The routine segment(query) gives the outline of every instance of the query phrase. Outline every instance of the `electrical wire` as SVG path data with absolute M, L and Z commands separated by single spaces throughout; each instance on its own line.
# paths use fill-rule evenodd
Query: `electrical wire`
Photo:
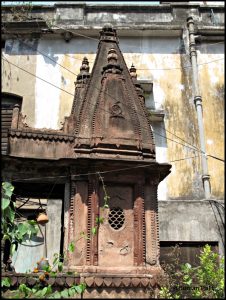
M 30 45 L 24 42 L 25 41 L 19 41 L 21 42 L 30 48 L 34 50 L 42 55 L 46 57 L 50 60 L 57 64 L 61 67 L 73 74 L 73 75 L 77 76 L 79 75 L 75 73 L 70 70 L 57 62 L 57 61 L 53 59 L 46 54 L 36 49 Z M 194 147 L 200 151 L 203 152 L 200 149 L 192 145 L 192 147 Z M 17 39 L 19 35 L 17 34 L 18 35 L 14 35 Z M 179 137 L 177 135 L 177 139 L 178 137 L 179 139 L 185 141 Z M 174 135 L 173 133 L 167 130 L 165 131 L 167 131 Z M 142 70 L 150 70 L 148 69 L 139 69 Z M 213 44 L 217 44 L 219 43 L 215 43 Z M 108 96 L 112 96 L 110 95 L 108 94 Z M 185 143 L 189 144 L 188 142 Z M 86 37 L 88 37 L 87 35 Z M 216 59 L 215 61 L 217 61 Z
M 50 57 L 46 54 L 40 51 L 28 44 L 23 41 L 19 41 L 22 43 L 32 49 L 44 56 L 48 58 L 50 60 L 57 64 L 61 67 L 73 74 L 73 75 L 77 76 L 79 75 L 73 72 L 69 69 L 60 64 L 55 60 Z M 181 138 L 174 134 L 168 130 L 164 129 L 168 132 L 175 136 L 179 139 L 190 145 L 195 148 L 202 152 L 199 148 L 190 144 Z M 18 38 L 19 35 L 14 35 Z M 219 43 L 214 43 L 217 44 Z M 109 93 L 108 95 L 110 96 Z M 220 158 L 219 160 L 221 160 Z
M 72 31 L 61 27 L 56 25 L 52 25 L 55 27 L 64 31 L 65 32 L 67 32 L 73 35 L 76 35 L 84 37 L 88 39 L 91 39 L 96 41 L 99 42 L 99 39 L 95 38 L 93 38 L 89 36 L 75 32 Z M 209 43 L 206 45 L 195 45 L 196 48 L 207 47 L 205 46 L 210 46 L 218 44 L 224 43 L 224 41 L 220 41 L 220 42 L 213 43 Z M 181 48 L 181 46 L 180 46 L 175 49 L 176 50 L 180 50 Z M 131 45 L 125 44 L 126 46 L 130 46 Z M 144 70 L 142 69 L 137 69 L 140 70 Z M 54 28 L 51 29 L 54 30 Z M 147 68 L 146 70 L 148 70 Z
M 218 230 L 220 234 L 223 246 L 225 246 L 224 237 L 221 231 L 221 228 L 219 224 L 218 219 L 216 215 L 215 211 L 212 205 L 212 203 L 213 202 L 209 201 L 211 207 L 215 218 L 216 223 L 218 227 Z M 222 219 L 221 215 L 218 210 L 216 206 L 215 206 L 220 217 L 221 221 L 223 220 Z M 224 227 L 224 223 L 222 221 L 223 224 Z
M 76 76 L 78 75 L 67 68 L 58 63 L 58 62 L 39 50 L 36 49 L 30 45 L 21 40 L 20 41 L 20 42 L 26 45 L 30 48 L 46 57 L 50 60 L 57 64 L 69 72 L 75 75 Z M 147 68 L 137 68 L 137 70 L 158 71 L 178 70 L 186 69 L 188 68 L 192 68 L 192 66 L 190 65 L 189 66 L 170 68 L 151 68 L 145 69 Z M 224 58 L 221 58 L 207 62 L 197 64 L 197 66 L 200 66 L 215 62 L 221 60 L 225 59 Z M 64 31 L 81 36 L 85 37 L 86 38 L 90 38 L 89 36 L 84 35 L 76 33 L 73 33 L 69 30 L 63 29 Z M 64 55 L 73 59 L 80 60 L 78 61 L 82 62 L 82 60 L 70 56 L 66 54 L 64 54 Z M 19 34 L 14 34 L 15 37 L 18 38 Z M 93 61 L 88 61 L 94 64 L 95 60 Z M 97 39 L 93 39 L 95 40 L 100 41 Z M 212 45 L 219 44 L 217 43 L 216 43 Z M 57 27 L 61 29 L 63 28 L 59 27 Z M 5 31 L 7 32 L 6 29 Z M 22 37 L 21 34 L 20 36 Z M 219 43 L 221 43 L 220 41 Z M 94 38 L 91 38 L 92 39 Z
M 70 70 L 57 62 L 57 61 L 53 59 L 46 54 L 36 49 L 30 45 L 24 42 L 24 41 L 20 41 L 24 44 L 30 48 L 34 50 L 42 55 L 46 57 L 50 60 L 57 64 L 61 67 L 73 74 L 73 75 L 77 76 L 79 75 L 75 73 Z M 194 147 L 200 151 L 201 151 L 200 149 L 194 146 L 192 147 Z M 177 139 L 178 137 L 179 139 L 185 141 L 179 137 L 177 135 Z M 167 131 L 174 135 L 173 133 L 167 130 L 165 131 Z M 18 38 L 19 35 L 17 34 L 18 35 L 13 35 L 16 36 Z M 185 143 L 189 144 L 188 142 Z M 108 95 L 110 96 L 109 93 Z M 144 68 L 143 70 L 145 70 Z M 147 68 L 146 70 L 148 70 Z
M 26 43 L 22 41 L 21 42 L 34 50 L 35 50 L 44 56 L 51 60 L 55 63 L 57 64 L 68 71 L 77 76 L 78 76 L 78 75 L 63 66 L 55 61 L 55 60 L 49 57 L 49 56 L 42 52 L 37 50 L 38 49 L 34 49 L 33 47 Z M 170 140 L 173 141 L 172 139 L 166 138 L 166 136 L 164 136 L 156 132 L 154 133 L 160 136 Z M 195 146 L 191 145 L 196 149 L 197 149 L 203 153 L 204 153 L 204 152 Z M 174 135 L 173 133 L 167 130 L 165 131 L 167 131 Z M 184 141 L 184 140 L 177 136 L 177 138 L 178 138 Z M 108 94 L 110 97 L 114 99 L 111 95 Z M 147 130 L 149 130 L 149 128 L 144 128 Z M 185 141 L 185 143 L 189 144 L 189 143 Z M 94 87 L 96 88 L 99 90 L 101 90 L 97 88 L 98 87 Z M 123 103 L 124 105 L 128 107 L 128 106 Z M 89 37 L 84 35 L 83 35 L 85 37 Z M 18 34 L 17 37 L 18 39 Z M 55 84 L 54 86 L 56 87 Z M 61 87 L 60 89 L 62 90 Z M 68 93 L 67 90 L 66 92 Z M 34 75 L 33 73 L 32 75 Z M 39 79 L 41 79 L 40 77 Z M 219 160 L 221 160 L 220 158 Z M 38 76 L 37 77 L 38 79 Z M 143 115 L 142 116 L 143 118 Z
M 72 176 L 75 177 L 86 176 L 102 174 L 107 174 L 109 173 L 126 171 L 134 169 L 149 167 L 149 166 L 154 165 L 152 164 L 157 162 L 152 162 L 152 163 L 131 167 L 116 169 L 105 171 L 92 172 L 86 173 L 82 173 L 74 175 Z M 60 178 L 68 178 L 68 175 L 62 175 L 60 176 L 47 176 L 37 177 L 21 178 L 11 179 L 12 182 L 21 181 L 31 180 L 44 179 L 50 179 L 55 178 L 53 179 Z M 164 164 L 173 163 L 189 159 L 191 159 L 199 157 L 199 155 L 195 155 L 197 156 L 187 157 L 186 157 L 179 159 L 173 160 L 168 162 L 162 163 L 160 164 Z
M 18 68 L 31 75 L 55 87 L 65 92 L 74 97 L 74 94 L 71 93 L 53 84 L 38 76 L 22 68 L 17 65 L 10 62 L 6 58 L 2 57 L 2 59 L 7 61 L 9 64 L 13 65 Z M 176 143 L 193 150 L 196 151 L 200 152 L 206 155 L 203 151 L 197 149 L 197 147 L 193 146 L 191 147 L 183 144 L 167 137 L 161 134 L 154 131 L 155 134 L 160 136 L 166 139 Z M 102 110 L 109 114 L 111 114 L 112 113 L 104 109 L 100 108 Z M 146 130 L 150 131 L 150 128 L 142 127 L 142 126 L 140 127 Z M 148 144 L 155 145 L 154 143 L 146 143 Z M 218 158 L 219 160 L 223 161 L 225 160 L 221 160 L 223 159 Z M 111 95 L 107 94 L 108 95 L 114 99 Z M 216 157 L 212 155 L 212 158 L 214 158 Z M 128 121 L 130 121 L 131 120 L 125 119 Z M 99 90 L 98 88 L 94 86 L 96 88 Z M 92 103 L 89 104 L 93 105 Z M 128 107 L 127 104 L 126 106 Z
M 29 47 L 34 50 L 46 57 L 50 60 L 57 64 L 74 75 L 77 76 L 79 75 L 73 72 L 67 68 L 58 63 L 58 62 L 50 57 L 46 54 L 36 49 L 30 45 L 22 41 L 21 42 Z M 200 149 L 194 146 L 192 147 L 194 147 L 200 151 L 203 152 Z M 167 130 L 165 131 L 167 131 L 174 135 L 173 133 Z M 177 136 L 177 138 L 178 138 L 184 141 L 184 140 Z M 112 97 L 112 96 L 108 94 L 108 96 Z M 18 34 L 16 37 L 18 38 Z M 188 142 L 185 143 L 189 144 Z M 125 105 L 124 102 L 123 105 Z M 97 89 L 99 90 L 98 87 Z
M 115 170 L 98 172 L 93 173 L 81 174 L 73 175 L 76 176 L 86 176 L 94 174 L 101 174 L 110 173 L 118 171 L 130 170 L 135 168 L 139 168 L 149 166 L 151 164 L 147 165 L 139 166 L 127 168 Z M 54 60 L 49 57 L 36 49 L 36 51 L 45 56 L 59 65 L 71 73 L 75 75 L 78 75 L 61 65 Z M 191 68 L 191 66 L 187 66 L 180 68 L 160 69 L 136 69 L 139 70 L 171 70 L 180 69 Z M 171 163 L 176 162 L 183 160 L 195 158 L 200 156 L 195 156 L 193 157 L 189 157 L 181 159 L 173 160 L 175 161 L 170 161 Z M 16 65 L 15 65 L 7 60 L 8 62 L 22 70 L 34 76 L 34 74 L 31 73 L 23 69 Z M 223 58 L 212 61 L 200 64 L 197 65 L 202 65 L 207 64 L 218 61 L 223 59 Z M 50 85 L 52 85 L 57 88 L 73 96 L 75 96 L 74 95 L 52 84 Z M 225 161 L 213 155 L 207 155 L 210 157 L 217 159 L 221 161 Z M 53 190 L 56 183 L 58 179 L 57 179 L 54 184 L 48 196 L 49 197 Z M 41 80 L 45 81 L 45 82 L 50 84 L 50 83 L 41 78 L 37 76 L 34 77 L 36 77 Z M 91 38 L 86 36 L 81 34 L 76 34 L 87 38 L 88 38 Z M 16 209 L 18 209 L 24 205 L 28 202 L 28 200 L 18 208 Z M 168 138 L 167 139 L 175 142 L 175 141 Z M 197 149 L 198 148 L 192 145 L 191 146 L 196 148 Z M 22 180 L 29 180 L 27 179 L 19 179 Z M 163 136 L 159 134 L 160 136 L 164 137 L 166 136 Z M 90 39 L 97 40 L 92 38 Z M 16 179 L 12 180 L 15 181 L 16 181 Z M 169 131 L 165 129 L 165 130 L 169 132 Z M 189 144 L 189 143 L 185 141 L 185 142 Z M 66 177 L 68 176 L 64 176 L 62 177 Z M 177 137 L 180 139 L 182 138 Z M 52 177 L 55 178 L 57 177 Z
M 64 52 L 64 56 L 69 57 L 71 59 L 76 60 L 80 60 L 78 61 L 82 62 L 82 60 L 78 58 L 72 56 L 65 53 Z M 217 45 L 215 44 L 226 43 L 224 42 L 217 42 L 219 43 L 208 44 L 208 46 Z M 89 58 L 89 63 L 93 63 L 96 61 L 94 60 L 90 60 Z M 149 69 L 143 69 L 137 68 L 137 70 L 151 70 Z M 200 47 L 205 47 L 205 45 L 201 45 Z M 200 46 L 195 46 L 198 47 Z M 88 53 L 87 55 L 89 55 Z M 154 68 L 153 70 L 155 70 Z
M 52 83 L 51 83 L 44 79 L 26 70 L 15 64 L 11 62 L 7 59 L 3 57 L 1 58 L 6 61 L 10 64 L 27 73 L 45 82 L 46 83 L 51 85 L 58 89 L 60 89 L 60 90 L 65 92 L 70 95 L 74 96 L 73 94 L 57 86 Z
M 37 52 L 41 53 L 43 55 L 48 58 L 52 61 L 54 62 L 68 71 L 77 76 L 79 75 L 66 68 L 60 64 L 55 61 L 55 60 L 51 58 L 47 55 L 37 50 Z M 63 91 L 64 91 L 73 96 L 75 96 L 71 93 L 67 92 L 67 91 L 52 84 L 53 86 L 58 88 L 62 90 Z M 36 75 L 35 75 L 31 73 L 28 74 L 35 76 L 40 79 L 46 82 L 46 83 L 48 82 L 43 79 L 42 79 Z M 106 94 L 112 98 L 113 100 L 114 98 L 112 96 L 105 92 L 105 94 Z M 167 137 L 163 136 L 162 135 L 155 132 L 158 135 L 165 138 Z M 191 146 L 197 149 L 202 152 L 202 151 L 195 146 Z M 127 105 L 123 103 L 123 105 L 127 107 L 128 109 L 128 105 Z M 94 86 L 94 88 L 98 89 L 100 92 L 100 89 Z M 13 66 L 18 66 L 16 67 L 20 68 L 19 66 L 15 65 Z M 173 133 L 167 130 L 169 132 L 174 135 Z M 177 138 L 181 139 L 182 141 L 182 139 L 177 136 Z M 27 70 L 22 69 L 25 71 Z M 170 140 L 172 139 L 167 138 Z M 185 143 L 189 144 L 188 142 Z M 141 115 L 142 117 L 144 116 L 142 115 Z M 8 60 L 7 61 L 10 63 Z M 90 104 L 92 105 L 91 102 Z M 24 43 L 23 41 L 22 43 Z M 12 62 L 11 64 L 13 64 Z M 109 111 L 108 113 L 110 113 Z
M 170 68 L 166 68 L 152 69 L 153 68 L 145 69 L 137 69 L 140 70 L 154 70 L 158 71 L 156 70 L 162 70 L 160 71 L 165 70 L 172 70 L 181 69 L 192 68 L 192 66 L 187 66 L 183 67 Z M 221 58 L 207 62 L 197 64 L 197 66 L 200 66 L 212 63 L 217 61 L 224 60 L 224 58 Z
M 74 94 L 71 93 L 57 86 L 42 78 L 22 68 L 17 65 L 14 64 L 7 59 L 3 57 L 8 63 L 13 65 L 14 66 L 35 77 L 36 77 L 41 80 L 61 90 L 74 97 Z M 159 133 L 155 131 L 154 132 L 154 133 L 164 138 L 177 143 L 188 148 L 190 148 L 193 150 L 201 152 L 204 154 L 205 154 L 204 152 L 197 147 L 190 144 L 192 147 L 192 148 L 181 143 L 175 141 L 171 139 L 166 137 L 166 136 Z M 115 99 L 115 98 L 111 96 L 111 95 L 105 92 L 105 94 L 109 96 L 113 99 Z M 100 109 L 110 114 L 110 112 L 102 108 Z M 149 131 L 150 129 L 145 127 L 141 127 L 144 129 Z M 176 135 L 171 132 L 167 130 L 167 131 L 171 133 L 171 134 L 176 136 Z M 123 103 L 123 105 L 127 107 L 128 109 L 128 105 L 127 105 Z M 100 91 L 100 89 L 94 86 L 94 88 L 95 88 Z M 184 141 L 182 138 L 179 138 L 177 135 L 177 138 L 178 138 Z M 155 144 L 153 143 L 148 143 L 153 145 Z M 140 115 L 143 117 L 144 116 L 138 113 Z M 89 103 L 92 105 L 95 105 L 91 103 Z M 131 121 L 129 120 L 127 119 L 127 121 Z M 185 143 L 189 144 L 188 142 Z M 212 156 L 213 158 L 215 157 L 213 156 Z M 219 160 L 221 160 L 220 157 Z

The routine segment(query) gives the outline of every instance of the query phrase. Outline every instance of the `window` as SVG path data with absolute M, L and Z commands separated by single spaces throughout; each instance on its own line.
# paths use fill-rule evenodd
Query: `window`
M 15 104 L 18 104 L 21 109 L 22 101 L 22 97 L 11 93 L 2 93 L 1 110 L 1 132 L 2 136 L 1 143 L 1 154 L 6 155 L 8 151 L 8 130 L 10 129 L 11 125 L 13 112 L 13 108 Z
M 120 229 L 124 225 L 125 217 L 124 213 L 122 209 L 118 207 L 113 207 L 110 211 L 108 218 L 108 221 L 111 227 L 116 230 Z
M 1 40 L 1 49 L 4 50 L 5 48 L 5 40 Z

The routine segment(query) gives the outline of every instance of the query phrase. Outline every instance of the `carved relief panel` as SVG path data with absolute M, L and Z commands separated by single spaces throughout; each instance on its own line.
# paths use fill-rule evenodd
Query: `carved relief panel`
M 100 206 L 99 213 L 101 218 L 104 218 L 104 223 L 99 225 L 98 242 L 98 265 L 101 266 L 121 267 L 126 266 L 133 266 L 134 260 L 134 227 L 133 204 L 133 189 L 130 185 L 120 186 L 116 186 L 107 184 L 107 192 L 111 199 L 108 202 L 109 208 L 102 208 L 104 204 L 104 194 L 102 186 L 100 190 Z

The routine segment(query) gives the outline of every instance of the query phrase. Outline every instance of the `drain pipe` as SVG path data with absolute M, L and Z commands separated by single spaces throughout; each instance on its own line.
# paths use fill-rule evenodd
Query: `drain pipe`
M 200 93 L 199 84 L 198 72 L 197 65 L 197 56 L 195 46 L 195 41 L 194 22 L 193 18 L 191 16 L 187 18 L 187 24 L 189 35 L 189 40 L 190 56 L 192 68 L 192 76 L 194 92 L 194 102 L 196 107 L 198 123 L 200 143 L 200 148 L 202 152 L 201 154 L 202 164 L 202 178 L 205 196 L 206 199 L 209 199 L 211 195 L 210 176 L 208 173 L 208 168 L 206 152 L 205 141 L 204 128 L 203 121 L 202 102 L 202 98 Z

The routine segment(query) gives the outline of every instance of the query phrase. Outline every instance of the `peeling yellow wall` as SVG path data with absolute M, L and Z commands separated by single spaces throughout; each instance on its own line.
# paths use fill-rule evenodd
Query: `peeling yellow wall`
M 166 180 L 168 197 L 172 199 L 185 199 L 204 198 L 204 194 L 202 182 L 202 169 L 200 153 L 189 148 L 189 144 L 194 146 L 200 149 L 197 115 L 194 103 L 194 96 L 192 90 L 192 69 L 185 67 L 191 64 L 188 55 L 170 54 L 165 55 L 151 54 L 145 56 L 145 63 L 140 64 L 140 56 L 136 54 L 125 54 L 126 61 L 132 61 L 137 68 L 138 78 L 153 78 L 153 85 L 159 85 L 164 94 L 164 100 L 163 107 L 165 111 L 165 124 L 167 140 L 167 161 L 172 163 L 172 171 Z M 200 87 L 201 93 L 203 100 L 203 116 L 205 131 L 207 153 L 224 159 L 224 81 L 223 60 L 209 64 L 205 64 L 199 67 Z M 212 158 L 208 158 L 209 173 L 211 177 L 212 196 L 216 198 L 222 199 L 224 195 L 224 163 Z M 222 57 L 222 55 L 202 55 L 197 63 L 200 63 L 212 61 Z M 152 68 L 164 69 L 181 67 L 181 69 L 157 71 L 153 70 L 138 70 L 146 68 L 152 61 Z M 192 158 L 179 161 L 178 160 L 191 157 Z M 181 145 L 185 143 L 188 147 Z M 179 140 L 175 135 L 181 138 Z
M 35 90 L 36 78 L 12 65 L 6 61 L 2 59 L 2 92 L 7 92 L 16 94 L 23 97 L 22 109 L 22 113 L 26 116 L 25 122 L 30 126 L 34 126 L 35 122 Z M 36 55 L 16 55 L 18 54 L 10 55 L 3 53 L 3 58 L 7 59 L 10 62 L 26 70 L 35 75 L 36 71 Z
M 167 151 L 167 155 L 163 161 L 172 163 L 172 171 L 166 180 L 167 182 L 167 192 L 169 198 L 186 198 L 191 199 L 195 197 L 199 197 L 200 191 L 197 191 L 196 183 L 198 174 L 201 173 L 199 157 L 194 157 L 198 154 L 189 148 L 182 146 L 186 141 L 192 145 L 199 147 L 198 132 L 195 108 L 193 104 L 190 100 L 192 96 L 190 72 L 182 69 L 188 62 L 183 62 L 184 58 L 179 54 L 150 54 L 145 56 L 145 62 L 140 64 L 140 55 L 124 55 L 127 61 L 131 60 L 137 68 L 138 78 L 153 78 L 153 85 L 159 86 L 162 96 L 162 106 L 165 111 L 165 123 L 166 133 L 160 133 L 166 135 Z M 154 94 L 154 101 L 159 101 L 158 96 Z M 158 70 L 145 70 L 149 64 L 150 69 L 160 69 Z M 178 161 L 177 160 L 190 157 L 194 158 Z M 178 139 L 175 135 L 179 136 L 182 140 Z
M 143 53 L 132 51 L 128 51 L 123 53 L 128 69 L 133 63 L 137 69 L 138 79 L 144 79 L 153 80 L 154 101 L 166 111 L 164 121 L 166 129 L 165 133 L 167 138 L 166 142 L 165 153 L 159 154 L 160 162 L 170 162 L 172 166 L 172 172 L 165 180 L 165 186 L 167 198 L 174 199 L 196 199 L 204 197 L 201 177 L 202 169 L 200 157 L 197 152 L 182 145 L 186 142 L 198 148 L 200 147 L 197 117 L 193 99 L 191 69 L 186 67 L 190 64 L 189 56 L 184 54 L 165 52 L 167 53 Z M 223 60 L 217 62 L 203 65 L 199 67 L 200 88 L 203 101 L 203 110 L 207 152 L 224 160 L 224 75 Z M 4 61 L 2 67 L 2 91 L 14 93 L 23 97 L 22 111 L 27 117 L 28 126 L 35 126 L 35 100 L 35 86 L 38 79 L 20 70 Z M 76 77 L 79 73 L 83 57 L 87 57 L 90 63 L 90 72 L 91 72 L 96 53 L 90 51 L 86 54 L 73 47 L 73 51 L 67 54 L 60 53 L 60 63 L 64 68 L 57 66 L 56 72 L 60 72 L 61 80 L 60 88 L 74 94 Z M 223 198 L 224 194 L 224 163 L 209 157 L 208 161 L 209 171 L 211 177 L 212 197 Z M 56 117 L 57 127 L 61 128 L 64 117 L 70 114 L 73 100 L 73 96 L 59 90 L 57 92 L 60 98 L 59 109 Z M 7 59 L 34 74 L 36 73 L 36 55 L 5 55 Z M 208 62 L 223 57 L 223 54 L 198 54 L 198 63 Z M 41 62 L 45 65 L 45 59 Z M 65 69 L 71 70 L 73 74 Z M 48 46 L 51 47 L 51 41 Z M 176 135 L 183 140 L 178 139 Z M 190 159 L 180 160 L 184 158 Z
M 203 112 L 204 126 L 206 141 L 206 149 L 207 153 L 215 156 L 224 159 L 224 60 L 220 60 L 213 63 L 203 65 L 199 68 L 200 84 L 201 93 L 203 101 Z M 208 165 L 211 183 L 212 196 L 219 198 L 223 198 L 224 192 L 224 162 L 208 157 Z M 224 58 L 223 55 L 209 54 L 202 54 L 198 56 L 199 62 L 200 63 Z

